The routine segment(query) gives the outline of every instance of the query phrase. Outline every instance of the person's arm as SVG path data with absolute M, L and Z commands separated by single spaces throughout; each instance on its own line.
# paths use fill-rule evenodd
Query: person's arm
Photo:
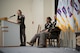
M 19 15 L 17 18 L 17 23 L 19 23 Z
M 57 22 L 56 18 L 57 19 L 56 15 L 55 14 L 54 19 L 53 26 L 55 27 Z
M 46 31 L 47 27 L 45 23 L 44 28 L 44 29 L 39 32 Z

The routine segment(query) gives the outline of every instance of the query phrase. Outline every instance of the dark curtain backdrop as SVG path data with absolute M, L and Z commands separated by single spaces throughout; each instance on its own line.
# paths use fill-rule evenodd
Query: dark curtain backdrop
M 57 13 L 58 1 L 59 0 L 55 0 L 55 15 Z
M 55 0 L 55 16 L 57 13 L 58 1 L 60 0 Z M 57 22 L 56 17 L 54 22 L 58 23 Z M 56 25 L 56 24 L 55 23 L 55 25 Z

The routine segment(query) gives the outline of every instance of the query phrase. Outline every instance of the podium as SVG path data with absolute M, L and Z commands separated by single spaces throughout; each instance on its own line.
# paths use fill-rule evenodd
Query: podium
M 75 35 L 76 33 L 76 48 L 79 52 L 80 50 L 80 32 L 76 32 Z
M 3 17 L 5 18 L 0 18 L 1 22 L 1 28 L 2 36 L 1 34 L 2 38 L 2 46 L 19 46 L 20 44 L 20 29 L 19 24 L 16 23 L 12 21 L 9 21 L 7 17 Z

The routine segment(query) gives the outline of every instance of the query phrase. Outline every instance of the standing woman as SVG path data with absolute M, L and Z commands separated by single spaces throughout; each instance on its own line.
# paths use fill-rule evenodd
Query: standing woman
M 26 41 L 25 28 L 25 23 L 24 25 L 25 20 L 25 16 L 21 14 L 23 13 L 21 12 L 23 11 L 19 10 L 17 12 L 18 18 L 17 16 L 17 21 L 20 25 L 20 42 L 21 42 L 20 46 L 26 46 Z

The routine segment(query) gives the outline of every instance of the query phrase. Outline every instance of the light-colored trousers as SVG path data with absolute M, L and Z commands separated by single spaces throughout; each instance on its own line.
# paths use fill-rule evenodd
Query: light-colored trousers
M 49 35 L 49 32 L 45 32 L 43 31 L 37 34 L 35 34 L 35 36 L 31 39 L 30 43 L 34 43 L 33 44 L 35 43 L 37 38 L 39 38 L 39 46 L 46 45 L 46 39 Z

